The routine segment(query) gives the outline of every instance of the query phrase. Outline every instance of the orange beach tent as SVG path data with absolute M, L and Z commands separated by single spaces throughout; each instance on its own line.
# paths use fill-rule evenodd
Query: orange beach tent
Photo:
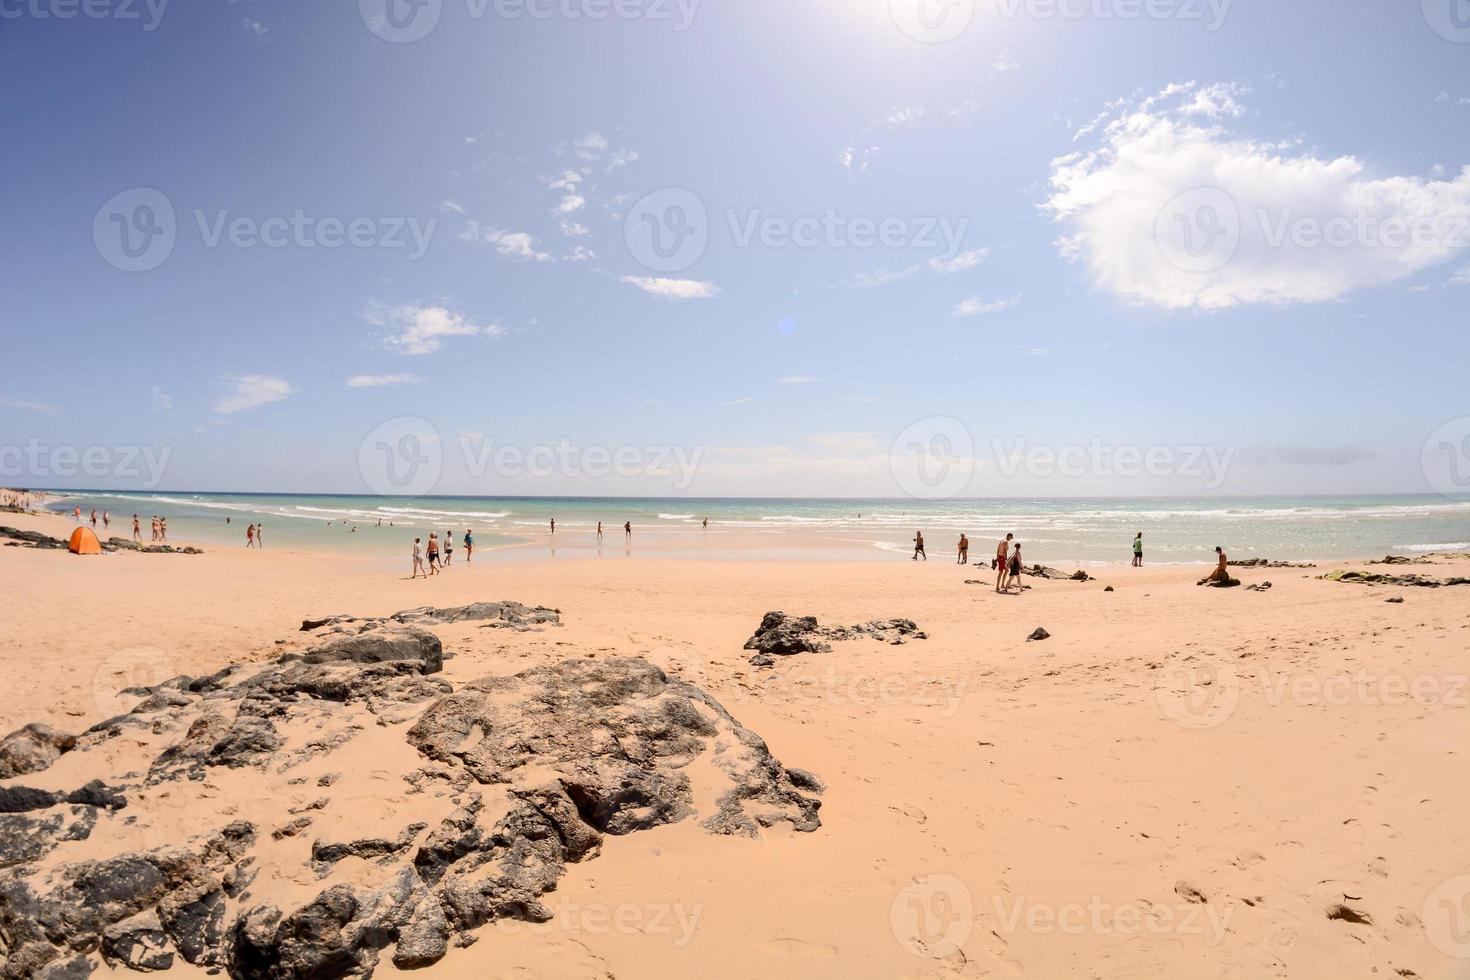
M 87 528 L 78 527 L 71 534 L 68 547 L 71 554 L 84 555 L 94 555 L 102 553 L 102 549 L 94 532 Z

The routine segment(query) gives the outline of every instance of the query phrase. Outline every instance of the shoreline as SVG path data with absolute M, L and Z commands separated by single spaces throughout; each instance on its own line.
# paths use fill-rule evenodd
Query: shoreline
M 555 537 L 546 530 L 483 531 L 477 528 L 476 553 L 510 562 L 563 561 L 572 559 L 607 560 L 632 558 L 685 561 L 809 561 L 827 564 L 883 563 L 912 557 L 911 532 L 896 529 L 892 538 L 877 538 L 852 532 L 733 527 L 713 520 L 708 528 L 678 524 L 636 526 L 630 548 L 623 538 L 620 527 L 608 526 L 603 543 L 595 542 L 593 527 L 576 520 L 560 522 Z M 280 527 L 297 528 L 296 518 L 276 520 L 265 550 L 391 564 L 406 559 L 414 536 L 427 537 L 428 531 L 444 532 L 446 522 L 434 524 L 404 519 L 398 528 L 357 523 L 357 533 L 344 530 L 353 522 L 337 520 L 345 529 L 332 540 L 319 535 L 305 540 Z M 1183 568 L 1213 565 L 1212 545 L 1222 542 L 1233 560 L 1263 558 L 1273 561 L 1350 564 L 1382 559 L 1386 555 L 1422 556 L 1470 550 L 1470 541 L 1451 540 L 1386 547 L 1371 557 L 1363 552 L 1288 553 L 1288 549 L 1249 551 L 1216 538 L 1201 539 L 1197 557 L 1159 557 L 1146 546 L 1146 567 Z M 1027 562 L 1092 571 L 1129 563 L 1126 540 L 1118 550 L 1123 558 L 1073 557 L 1044 548 L 1046 529 L 1038 529 L 1037 536 L 1016 535 L 1028 548 Z M 186 529 L 174 528 L 170 544 L 220 551 L 244 550 L 244 521 L 193 531 L 199 521 L 189 520 Z M 926 532 L 933 562 L 955 564 L 956 549 L 947 531 L 942 543 Z M 68 513 L 42 508 L 30 516 L 56 519 L 58 529 L 78 526 Z M 971 556 L 991 553 L 995 543 L 972 533 Z M 98 537 L 128 537 L 130 514 Z M 34 492 L 43 508 L 72 499 L 52 492 Z M 392 546 L 376 544 L 384 531 L 396 535 Z M 982 564 L 972 559 L 970 567 L 989 570 L 988 559 Z

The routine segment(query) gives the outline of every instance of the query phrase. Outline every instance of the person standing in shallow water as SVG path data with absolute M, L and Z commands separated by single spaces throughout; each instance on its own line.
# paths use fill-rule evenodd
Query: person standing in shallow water
M 1133 544 L 1133 567 L 1142 567 L 1143 553 L 1142 532 L 1141 531 L 1136 534 Z
M 474 546 L 473 529 L 467 529 L 463 541 L 466 556 L 465 560 L 467 564 L 472 562 L 472 555 Z
M 916 531 L 914 542 L 915 548 L 912 560 L 917 562 L 922 555 L 927 562 L 927 556 L 921 531 Z
M 959 539 L 958 546 L 958 554 L 957 563 L 963 565 L 967 563 L 968 559 L 968 551 L 969 543 L 966 535 L 962 533 Z

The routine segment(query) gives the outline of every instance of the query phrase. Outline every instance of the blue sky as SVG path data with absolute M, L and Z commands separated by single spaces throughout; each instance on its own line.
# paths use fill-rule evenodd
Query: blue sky
M 436 461 L 426 492 L 753 495 L 897 495 L 914 491 L 904 469 L 963 462 L 964 481 L 941 492 L 977 495 L 1426 491 L 1443 487 L 1422 458 L 1435 445 L 1470 447 L 1465 377 L 1470 256 L 1470 25 L 1465 0 L 1390 3 L 1244 0 L 784 0 L 439 0 L 312 4 L 268 0 L 198 3 L 0 0 L 0 113 L 5 135 L 0 325 L 7 354 L 0 395 L 0 481 L 44 485 L 365 492 L 379 488 L 363 446 L 373 432 L 410 433 Z M 624 467 L 485 465 L 483 447 L 626 450 Z M 141 446 L 168 457 L 161 474 L 111 463 L 80 471 L 55 454 L 99 448 L 112 461 Z M 676 449 L 695 462 L 690 480 L 648 461 Z M 1145 473 L 1114 460 L 1128 451 L 1165 450 Z M 1045 455 L 1083 450 L 1088 461 L 1059 475 Z M 1185 463 L 1206 447 L 1230 464 L 1217 474 Z

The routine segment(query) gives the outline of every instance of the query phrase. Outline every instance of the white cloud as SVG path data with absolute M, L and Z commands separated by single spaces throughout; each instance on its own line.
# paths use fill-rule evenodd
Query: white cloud
M 812 375 L 796 375 L 778 378 L 776 383 L 786 385 L 799 385 L 816 383 L 821 380 L 818 376 Z
M 441 209 L 447 211 L 459 214 L 466 213 L 465 208 L 461 205 L 454 201 L 446 199 L 441 203 Z
M 929 263 L 931 269 L 941 274 L 950 274 L 972 268 L 984 262 L 990 256 L 990 250 L 986 248 L 963 251 L 949 260 L 937 258 L 931 259 Z
M 883 124 L 890 127 L 902 126 L 916 123 L 924 118 L 926 111 L 922 105 L 895 106 L 884 117 Z
M 749 397 L 739 397 L 722 403 L 722 407 L 736 407 L 751 404 L 753 399 Z
M 912 277 L 920 271 L 923 266 L 917 264 L 894 270 L 885 268 L 870 272 L 858 273 L 838 281 L 834 286 L 838 288 L 851 288 L 858 289 L 875 288 Z
M 579 194 L 569 193 L 563 197 L 556 209 L 555 213 L 559 215 L 568 215 L 580 210 L 586 205 L 586 199 Z
M 985 301 L 979 296 L 975 296 L 962 301 L 953 308 L 952 317 L 968 317 L 991 314 L 1004 311 L 1013 307 L 1019 303 L 1019 297 L 1013 297 L 992 301 Z
M 476 221 L 471 219 L 459 236 L 464 242 L 479 243 L 493 247 L 500 255 L 524 261 L 546 262 L 552 259 L 551 254 L 541 249 L 536 239 L 529 234 L 521 232 L 510 232 L 490 226 L 482 226 Z
M 283 400 L 296 391 L 292 384 L 278 377 L 262 375 L 246 375 L 227 377 L 228 390 L 211 404 L 211 409 L 215 414 L 228 415 L 260 407 Z
M 574 142 L 573 149 L 579 158 L 590 162 L 599 159 L 606 152 L 610 145 L 607 139 L 598 133 L 592 132 Z
M 45 414 L 57 414 L 60 410 L 52 404 L 32 400 L 16 399 L 0 396 L 0 408 L 8 408 Z
M 387 346 L 405 355 L 426 355 L 440 350 L 444 338 L 458 336 L 499 336 L 505 331 L 497 324 L 477 324 L 467 319 L 463 313 L 442 307 L 424 307 L 409 305 L 394 307 L 374 305 L 364 314 L 367 323 L 385 329 L 384 341 Z
M 711 298 L 721 293 L 719 287 L 711 282 L 678 279 L 626 276 L 620 281 L 634 286 L 654 296 L 677 301 Z
M 1220 309 L 1255 303 L 1319 302 L 1336 299 L 1356 288 L 1393 283 L 1451 258 L 1470 244 L 1470 167 L 1448 182 L 1407 176 L 1367 177 L 1365 164 L 1354 157 L 1319 158 L 1291 142 L 1261 142 L 1233 134 L 1227 125 L 1246 113 L 1239 99 L 1248 92 L 1232 84 L 1201 86 L 1192 82 L 1173 86 L 1135 105 L 1118 104 L 1079 132 L 1079 137 L 1097 136 L 1096 147 L 1054 160 L 1051 169 L 1051 194 L 1042 207 L 1069 229 L 1059 242 L 1063 255 L 1084 262 L 1095 285 L 1136 302 L 1171 309 Z
M 640 157 L 638 151 L 626 150 L 618 150 L 611 154 L 608 160 L 607 166 L 607 170 L 614 170 L 631 164 L 638 161 Z
M 153 386 L 150 392 L 152 408 L 156 411 L 165 412 L 172 411 L 173 407 L 172 399 L 170 395 L 157 386 Z
M 1450 283 L 1456 286 L 1461 286 L 1470 285 L 1470 266 L 1466 266 L 1456 271 L 1451 278 Z
M 244 24 L 247 31 L 254 36 L 262 36 L 268 33 L 268 27 L 261 21 L 248 17 L 244 19 Z
M 407 385 L 422 383 L 422 379 L 414 374 L 406 373 L 383 375 L 360 375 L 349 378 L 346 383 L 349 388 L 368 388 Z

